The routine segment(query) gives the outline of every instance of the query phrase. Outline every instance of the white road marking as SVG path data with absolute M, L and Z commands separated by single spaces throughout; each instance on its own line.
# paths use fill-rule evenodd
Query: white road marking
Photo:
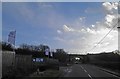
M 86 70 L 83 71 L 88 72 Z
M 120 77 L 119 77 L 115 75 L 110 74 L 113 76 L 117 78 L 120 78 Z
M 81 66 L 82 69 L 87 73 L 90 78 L 91 79 L 92 79 L 92 76 L 89 74 L 88 74 L 87 70 L 83 69 L 85 68 Z
M 88 76 L 92 79 L 91 75 L 88 74 Z
M 80 67 L 83 69 L 84 69 L 82 66 Z
M 104 73 L 106 73 L 113 76 L 117 78 L 120 78 L 120 77 L 117 76 L 107 72 Z
M 73 70 L 69 70 L 68 73 L 69 73 Z

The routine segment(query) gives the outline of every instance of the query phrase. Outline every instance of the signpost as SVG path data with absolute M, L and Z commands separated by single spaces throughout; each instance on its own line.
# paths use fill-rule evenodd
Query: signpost
M 50 50 L 49 49 L 45 49 L 45 55 L 47 55 L 49 59 L 49 55 Z

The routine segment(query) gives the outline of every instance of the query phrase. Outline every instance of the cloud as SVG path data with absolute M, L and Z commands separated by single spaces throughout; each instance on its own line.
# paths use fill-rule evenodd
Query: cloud
M 9 3 L 9 7 L 10 6 L 14 7 L 15 10 L 11 11 L 11 15 L 17 19 L 15 20 L 18 20 L 22 18 L 22 20 L 29 25 L 30 25 L 36 28 L 43 27 L 48 27 L 52 28 L 51 27 L 54 29 L 55 27 L 55 29 L 59 27 L 59 26 L 65 22 L 66 22 L 66 19 L 58 12 L 56 10 L 52 4 L 50 3 L 38 2 L 40 3 L 33 3 L 34 6 L 32 6 L 28 3 L 13 3 L 10 5 Z M 6 5 L 8 8 L 7 4 Z
M 117 22 L 119 18 L 120 15 L 118 13 L 118 2 L 104 2 L 102 5 L 106 13 L 106 15 L 104 19 L 105 19 L 105 22 L 104 22 L 106 25 L 106 27 L 110 28 L 114 26 Z
M 80 21 L 84 21 L 85 19 L 85 17 L 80 17 L 80 19 L 79 17 Z
M 53 39 L 61 42 L 65 42 L 65 40 L 64 39 L 59 37 L 56 37 Z
M 106 10 L 111 11 L 114 9 L 117 10 L 118 8 L 118 2 L 111 2 L 113 3 L 109 2 L 106 2 L 102 4 Z
M 110 23 L 114 20 L 112 19 L 115 19 L 115 16 L 114 15 L 110 15 L 108 14 L 105 18 L 105 20 L 109 23 Z
M 109 51 L 107 50 L 112 51 L 116 49 L 117 49 L 117 32 L 118 31 L 114 30 L 102 41 L 102 43 L 97 46 L 96 47 L 94 50 L 90 51 L 90 49 L 100 41 L 104 36 L 104 35 L 108 33 L 108 32 L 115 23 L 116 19 L 117 21 L 117 16 L 118 16 L 116 12 L 117 8 L 117 3 L 103 3 L 103 7 L 106 11 L 106 13 L 103 19 L 105 20 L 103 21 L 96 21 L 96 23 L 88 26 L 85 25 L 85 20 L 87 20 L 87 17 L 80 17 L 76 18 L 73 22 L 66 21 L 66 18 L 65 18 L 54 10 L 53 6 L 52 6 L 48 4 L 39 4 L 39 8 L 37 12 L 31 12 L 28 8 L 28 12 L 26 9 L 25 16 L 26 14 L 29 18 L 29 20 L 33 21 L 33 19 L 35 19 L 34 22 L 35 22 L 34 24 L 42 25 L 40 23 L 46 22 L 46 24 L 55 28 L 55 29 L 59 29 L 57 31 L 58 34 L 62 34 L 60 35 L 55 37 L 54 40 L 55 40 L 61 44 L 65 46 L 64 48 L 71 53 L 81 53 L 86 54 L 86 50 L 88 52 L 98 52 Z M 28 13 L 30 12 L 32 16 L 28 16 L 27 13 Z M 44 14 L 41 13 L 40 10 L 44 10 L 43 11 Z M 94 13 L 96 13 L 97 12 L 91 12 L 91 14 Z M 47 17 L 47 19 L 44 19 L 44 17 Z M 62 26 L 63 27 L 58 27 L 58 26 Z M 92 11 L 95 10 L 94 8 Z M 92 9 L 87 10 L 88 11 Z M 98 14 L 99 11 L 97 11 Z M 44 26 L 46 26 L 45 24 Z M 85 27 L 82 27 L 83 26 Z
M 117 7 L 118 3 L 112 3 L 106 2 L 102 4 L 103 7 L 106 12 L 105 11 L 105 15 L 103 19 L 104 20 L 96 21 L 95 24 L 89 25 L 85 25 L 85 20 L 87 20 L 87 17 L 79 17 L 74 20 L 75 21 L 70 22 L 68 21 L 67 23 L 65 20 L 67 19 L 63 18 L 61 20 L 61 18 L 56 20 L 56 18 L 49 21 L 53 21 L 53 23 L 61 25 L 63 27 L 57 28 L 57 33 L 62 35 L 60 35 L 55 37 L 54 40 L 58 41 L 59 42 L 65 46 L 65 49 L 71 53 L 79 53 L 77 54 L 81 53 L 86 54 L 86 50 L 88 52 L 96 52 L 111 51 L 116 50 L 118 47 L 118 38 L 117 33 L 119 32 L 115 29 L 113 29 L 107 37 L 98 45 L 97 45 L 95 49 L 90 51 L 90 49 L 98 43 L 110 30 L 113 26 L 114 25 L 116 24 L 118 16 L 117 11 L 118 8 Z M 91 14 L 94 14 L 100 12 L 98 9 L 96 12 L 91 12 Z M 87 11 L 91 10 L 91 11 L 96 10 L 96 8 L 92 9 L 93 10 L 90 9 L 85 10 Z M 60 24 L 56 22 L 56 21 L 60 22 L 64 20 L 65 22 L 61 23 Z M 53 16 L 51 18 L 55 16 L 53 14 Z M 57 15 L 59 14 L 54 13 Z M 57 26 L 59 25 L 54 25 Z M 82 27 L 83 26 L 85 27 Z
M 101 9 L 97 7 L 92 8 L 94 7 L 90 8 L 89 6 L 84 12 L 88 14 L 94 14 L 102 12 L 101 11 Z
M 96 26 L 94 25 L 90 25 L 94 28 Z
M 107 14 L 105 17 L 105 23 L 110 26 L 114 25 L 113 24 L 113 21 L 118 19 L 117 18 L 115 15 L 113 15 Z M 116 21 L 116 23 L 117 23 L 117 22 Z
M 44 8 L 48 9 L 53 8 L 53 5 L 49 4 L 49 3 L 42 2 L 38 4 L 39 8 L 41 8 L 46 9 Z
M 68 25 L 63 25 L 63 30 L 66 32 L 71 32 L 76 31 L 74 29 L 67 26 Z
M 61 30 L 57 30 L 58 35 L 59 34 L 62 34 L 62 31 Z
M 97 32 L 93 29 L 87 28 L 87 32 L 92 34 L 96 34 Z
M 77 33 L 87 33 L 96 34 L 97 32 L 93 29 L 88 28 L 90 27 L 87 28 L 77 29 L 69 27 L 65 25 L 63 25 L 63 28 L 64 32 L 68 32 Z M 96 25 L 91 25 L 94 26 Z M 60 30 L 59 29 L 59 31 L 60 31 Z
M 69 53 L 77 53 L 86 54 L 86 50 L 87 52 L 96 53 L 97 53 L 105 51 L 107 52 L 112 51 L 117 49 L 118 45 L 118 37 L 117 35 L 118 31 L 113 29 L 107 37 L 99 44 L 98 44 L 94 50 L 89 50 L 94 46 L 109 32 L 111 28 L 105 27 L 107 26 L 103 23 L 105 22 L 96 22 L 96 24 L 90 25 L 94 27 L 86 27 L 86 26 L 81 28 L 81 26 L 79 29 L 75 29 L 73 26 L 69 27 L 65 25 L 64 26 L 63 30 L 66 30 L 62 32 L 64 32 L 64 34 L 61 38 L 60 36 L 58 40 L 58 37 L 57 40 L 61 42 L 62 44 L 63 42 L 66 46 L 70 46 L 66 48 L 64 49 L 68 49 L 66 50 L 71 52 Z M 71 30 L 72 28 L 72 32 Z
M 96 47 L 94 50 L 90 51 L 90 49 L 100 41 L 109 31 L 113 26 L 116 22 L 118 16 L 117 11 L 117 3 L 113 3 L 105 2 L 107 3 L 103 3 L 102 5 L 106 12 L 106 13 L 103 19 L 105 20 L 103 21 L 96 21 L 95 24 L 94 24 L 87 26 L 85 24 L 86 19 L 87 21 L 87 17 L 82 16 L 77 18 L 72 22 L 66 21 L 66 18 L 65 18 L 54 10 L 53 6 L 52 6 L 48 4 L 39 4 L 40 8 L 44 8 L 42 9 L 45 14 L 45 16 L 43 16 L 40 14 L 36 12 L 34 13 L 37 13 L 37 20 L 34 21 L 38 21 L 34 23 L 36 24 L 40 24 L 38 23 L 46 22 L 46 24 L 55 28 L 55 29 L 59 29 L 57 31 L 58 34 L 62 34 L 56 37 L 53 39 L 60 43 L 60 45 L 62 44 L 66 51 L 69 51 L 71 53 L 81 53 L 86 54 L 86 50 L 88 52 L 96 52 L 111 51 L 116 50 L 118 46 L 118 41 L 117 30 L 115 30 L 113 29 L 109 35 L 102 41 L 102 43 L 97 46 Z M 91 12 L 91 14 L 94 13 L 94 14 L 100 12 L 99 10 L 95 12 Z M 95 8 L 93 10 L 89 9 L 86 11 L 92 10 L 90 11 L 96 10 Z M 49 17 L 46 19 L 44 19 L 44 17 Z M 58 26 L 62 26 L 63 27 L 58 27 Z M 33 18 L 34 20 L 34 17 Z M 85 27 L 82 27 L 83 26 Z

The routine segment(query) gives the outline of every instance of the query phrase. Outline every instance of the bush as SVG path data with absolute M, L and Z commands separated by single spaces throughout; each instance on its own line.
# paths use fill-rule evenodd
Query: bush
M 7 44 L 6 42 L 2 42 L 2 50 L 14 51 L 13 50 L 13 48 L 11 44 Z

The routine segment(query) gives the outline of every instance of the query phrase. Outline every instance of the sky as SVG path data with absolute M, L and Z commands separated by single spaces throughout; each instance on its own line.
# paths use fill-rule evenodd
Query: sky
M 0 0 L 3 2 L 102 2 L 106 1 L 113 2 L 119 2 L 119 0 Z
M 96 53 L 113 51 L 117 49 L 118 49 L 118 34 L 117 25 L 101 43 L 97 45 L 97 44 L 109 31 L 117 22 L 118 16 L 118 3 L 116 2 L 108 3 L 110 2 L 9 2 L 3 2 L 2 5 L 2 39 L 3 41 L 7 41 L 9 32 L 15 30 L 16 30 L 16 46 L 18 46 L 24 43 L 27 44 L 34 45 L 38 45 L 43 44 L 48 45 L 51 49 L 55 49 L 59 48 L 61 49 L 65 49 L 66 52 L 74 54 L 85 54 L 89 52 L 90 53 Z M 96 49 L 91 50 L 94 46 L 95 48 Z

